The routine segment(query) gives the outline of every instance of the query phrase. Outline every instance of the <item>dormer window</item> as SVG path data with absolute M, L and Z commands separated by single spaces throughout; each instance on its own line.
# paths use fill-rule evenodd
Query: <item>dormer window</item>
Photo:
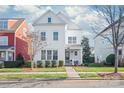
M 3 29 L 8 29 L 8 21 L 6 20 L 1 20 L 0 23 L 0 28 Z
M 48 23 L 51 23 L 51 17 L 48 17 Z

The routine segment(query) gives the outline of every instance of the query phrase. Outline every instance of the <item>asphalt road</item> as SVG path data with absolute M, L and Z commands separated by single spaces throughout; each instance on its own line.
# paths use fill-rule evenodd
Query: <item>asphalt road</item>
M 104 88 L 102 87 L 107 88 L 124 88 L 124 80 L 49 80 L 33 79 L 26 79 L 22 80 L 0 80 L 0 88 Z

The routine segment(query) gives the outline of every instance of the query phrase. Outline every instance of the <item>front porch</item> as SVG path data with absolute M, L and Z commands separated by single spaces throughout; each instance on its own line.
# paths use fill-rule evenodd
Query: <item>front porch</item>
M 77 65 L 81 65 L 82 63 L 82 49 L 80 45 L 70 45 L 72 46 L 68 46 L 65 50 L 65 65 L 68 66 Z
M 14 47 L 10 46 L 12 47 L 8 46 L 0 46 L 0 60 L 3 61 L 14 61 L 15 60 L 14 55 Z

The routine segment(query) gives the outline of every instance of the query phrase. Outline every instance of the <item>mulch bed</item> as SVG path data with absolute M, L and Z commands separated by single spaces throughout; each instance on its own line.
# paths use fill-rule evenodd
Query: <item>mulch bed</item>
M 104 79 L 124 79 L 124 74 L 122 73 L 101 73 L 97 74 L 99 75 Z

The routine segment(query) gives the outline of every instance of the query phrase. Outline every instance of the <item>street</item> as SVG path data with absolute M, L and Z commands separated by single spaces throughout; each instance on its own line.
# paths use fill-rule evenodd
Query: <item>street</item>
M 19 79 L 21 80 L 17 79 L 13 80 L 12 79 L 10 80 L 0 80 L 0 88 L 118 88 L 116 87 L 120 88 L 124 88 L 124 80 L 50 80 L 34 79 L 21 79 L 23 80 Z

